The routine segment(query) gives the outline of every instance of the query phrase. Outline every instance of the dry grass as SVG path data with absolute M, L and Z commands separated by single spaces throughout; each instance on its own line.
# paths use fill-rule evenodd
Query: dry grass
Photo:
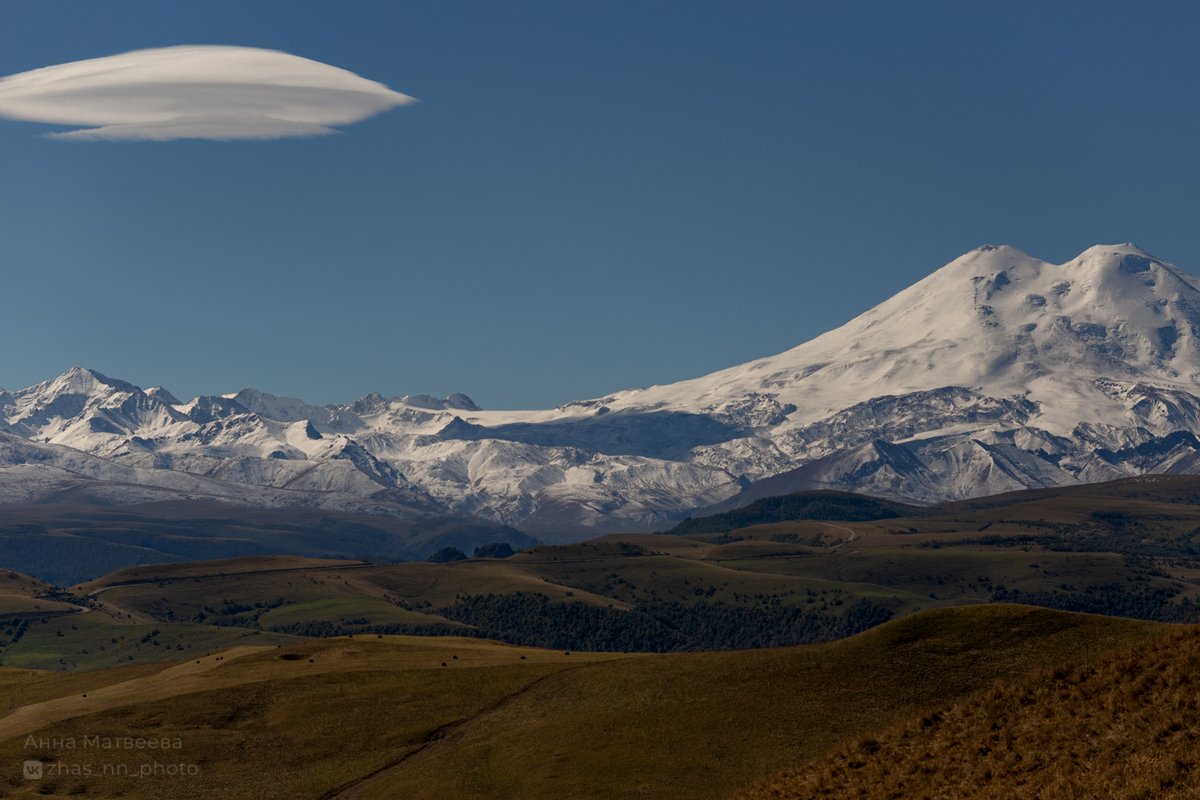
M 267 649 L 245 648 L 167 666 L 149 665 L 68 675 L 0 669 L 0 706 L 12 708 L 0 725 L 0 796 L 67 796 L 139 798 L 479 798 L 718 798 L 789 765 L 935 706 L 1064 660 L 1085 660 L 1159 635 L 1160 625 L 1013 606 L 980 606 L 920 613 L 837 643 L 767 650 L 624 656 L 518 648 L 475 639 L 399 637 L 310 640 Z M 135 766 L 157 758 L 196 764 L 201 772 L 188 780 L 85 775 L 24 782 L 17 771 L 25 758 Z M 41 739 L 100 736 L 180 737 L 184 747 L 164 753 L 26 748 L 25 736 Z
M 1177 799 L 1200 797 L 1200 628 L 1156 636 L 1112 656 L 1043 671 L 1023 679 L 1008 682 L 850 745 L 740 795 L 745 800 L 820 798 L 912 798 L 972 798 L 1004 800 L 1111 798 Z
M 14 571 L 0 569 L 0 616 L 21 617 L 44 615 L 50 616 L 72 612 L 75 607 L 70 603 L 45 596 L 55 588 L 40 580 Z
M 382 800 L 401 796 L 409 799 L 522 797 L 534 800 L 569 797 L 628 798 L 718 798 L 795 760 L 797 752 L 816 755 L 836 744 L 911 716 L 915 711 L 971 693 L 1000 679 L 1023 675 L 1064 658 L 1104 652 L 1157 630 L 1143 623 L 1012 606 L 988 606 L 928 612 L 893 622 L 847 640 L 827 644 L 767 650 L 651 656 L 592 666 L 556 677 L 464 728 L 452 747 L 432 748 L 387 774 L 363 797 Z
M 12 680 L 0 688 L 22 698 L 33 688 L 29 702 L 0 719 L 0 760 L 8 783 L 0 783 L 0 797 L 69 796 L 151 798 L 313 798 L 363 777 L 420 748 L 442 729 L 470 719 L 552 674 L 612 656 L 563 653 L 452 638 L 376 637 L 311 641 L 278 648 L 240 648 L 170 666 L 49 676 L 50 685 L 36 686 L 32 672 L 12 671 Z M 82 746 L 87 736 L 180 740 L 182 747 L 168 750 L 100 749 Z M 92 774 L 47 776 L 43 781 L 23 781 L 18 771 L 24 759 L 31 759 L 92 770 Z M 140 766 L 154 762 L 196 765 L 195 776 L 136 778 Z M 105 768 L 129 774 L 102 774 Z M 31 733 L 37 746 L 26 746 Z

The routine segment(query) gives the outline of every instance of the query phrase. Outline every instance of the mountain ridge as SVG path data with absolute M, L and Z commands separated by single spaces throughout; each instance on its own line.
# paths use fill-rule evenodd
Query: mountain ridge
M 770 495 L 817 488 L 852 491 L 925 504 L 1028 488 L 1110 480 L 1137 474 L 1200 472 L 1200 280 L 1132 244 L 1094 245 L 1062 265 L 1043 261 L 1007 244 L 972 250 L 835 329 L 778 354 L 684 381 L 622 391 L 545 410 L 485 410 L 465 395 L 367 395 L 349 404 L 320 406 L 250 388 L 181 402 L 160 386 L 148 391 L 82 367 L 26 389 L 0 393 L 0 429 L 33 442 L 75 448 L 121 467 L 172 472 L 268 490 L 290 490 L 394 505 L 389 513 L 407 514 L 406 506 L 486 519 L 562 540 L 611 531 L 660 529 L 701 509 L 727 509 Z

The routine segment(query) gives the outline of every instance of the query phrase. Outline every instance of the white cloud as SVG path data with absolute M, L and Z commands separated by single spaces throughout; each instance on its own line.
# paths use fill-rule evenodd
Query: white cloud
M 339 68 L 279 51 L 227 46 L 182 46 L 129 52 L 115 56 L 68 63 L 0 78 L 0 117 L 81 128 L 49 135 L 62 139 L 167 141 L 177 139 L 267 139 L 330 134 L 336 126 L 358 122 L 390 109 L 413 102 L 413 98 Z

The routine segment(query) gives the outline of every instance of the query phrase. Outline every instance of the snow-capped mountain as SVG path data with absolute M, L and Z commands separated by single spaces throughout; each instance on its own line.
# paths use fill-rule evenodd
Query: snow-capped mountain
M 843 488 L 922 502 L 1157 472 L 1200 472 L 1200 281 L 1132 245 L 1094 246 L 1066 264 L 1050 264 L 1007 246 L 975 249 L 841 327 L 783 353 L 688 381 L 621 392 L 542 411 L 483 411 L 465 395 L 384 397 L 372 394 L 346 406 L 319 406 L 254 390 L 181 402 L 161 386 L 145 390 L 80 367 L 29 389 L 0 393 L 0 465 L 0 481 L 38 493 L 12 452 L 33 446 L 51 454 L 37 463 L 88 479 L 210 496 L 268 505 L 304 497 L 312 504 L 359 504 L 397 513 L 463 513 L 522 527 L 552 540 L 598 531 L 658 528 L 695 510 L 801 488 Z M 107 467 L 71 455 L 80 450 Z

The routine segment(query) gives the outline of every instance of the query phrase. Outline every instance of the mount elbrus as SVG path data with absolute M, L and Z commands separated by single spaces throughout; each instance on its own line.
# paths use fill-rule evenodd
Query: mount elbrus
M 1065 264 L 1050 264 L 1007 246 L 974 249 L 850 322 L 789 351 L 684 382 L 625 391 L 542 411 L 482 411 L 467 396 L 368 396 L 348 405 L 320 407 L 250 389 L 182 402 L 161 387 L 146 390 L 81 367 L 22 391 L 0 392 L 0 502 L 12 504 L 62 497 L 111 505 L 180 498 L 208 498 L 259 506 L 311 506 L 381 514 L 474 516 L 513 525 L 553 541 L 606 531 L 657 529 L 699 509 L 729 507 L 769 494 L 816 488 L 842 489 L 925 502 L 1152 473 L 1200 472 L 1200 280 L 1128 244 L 1092 247 Z

